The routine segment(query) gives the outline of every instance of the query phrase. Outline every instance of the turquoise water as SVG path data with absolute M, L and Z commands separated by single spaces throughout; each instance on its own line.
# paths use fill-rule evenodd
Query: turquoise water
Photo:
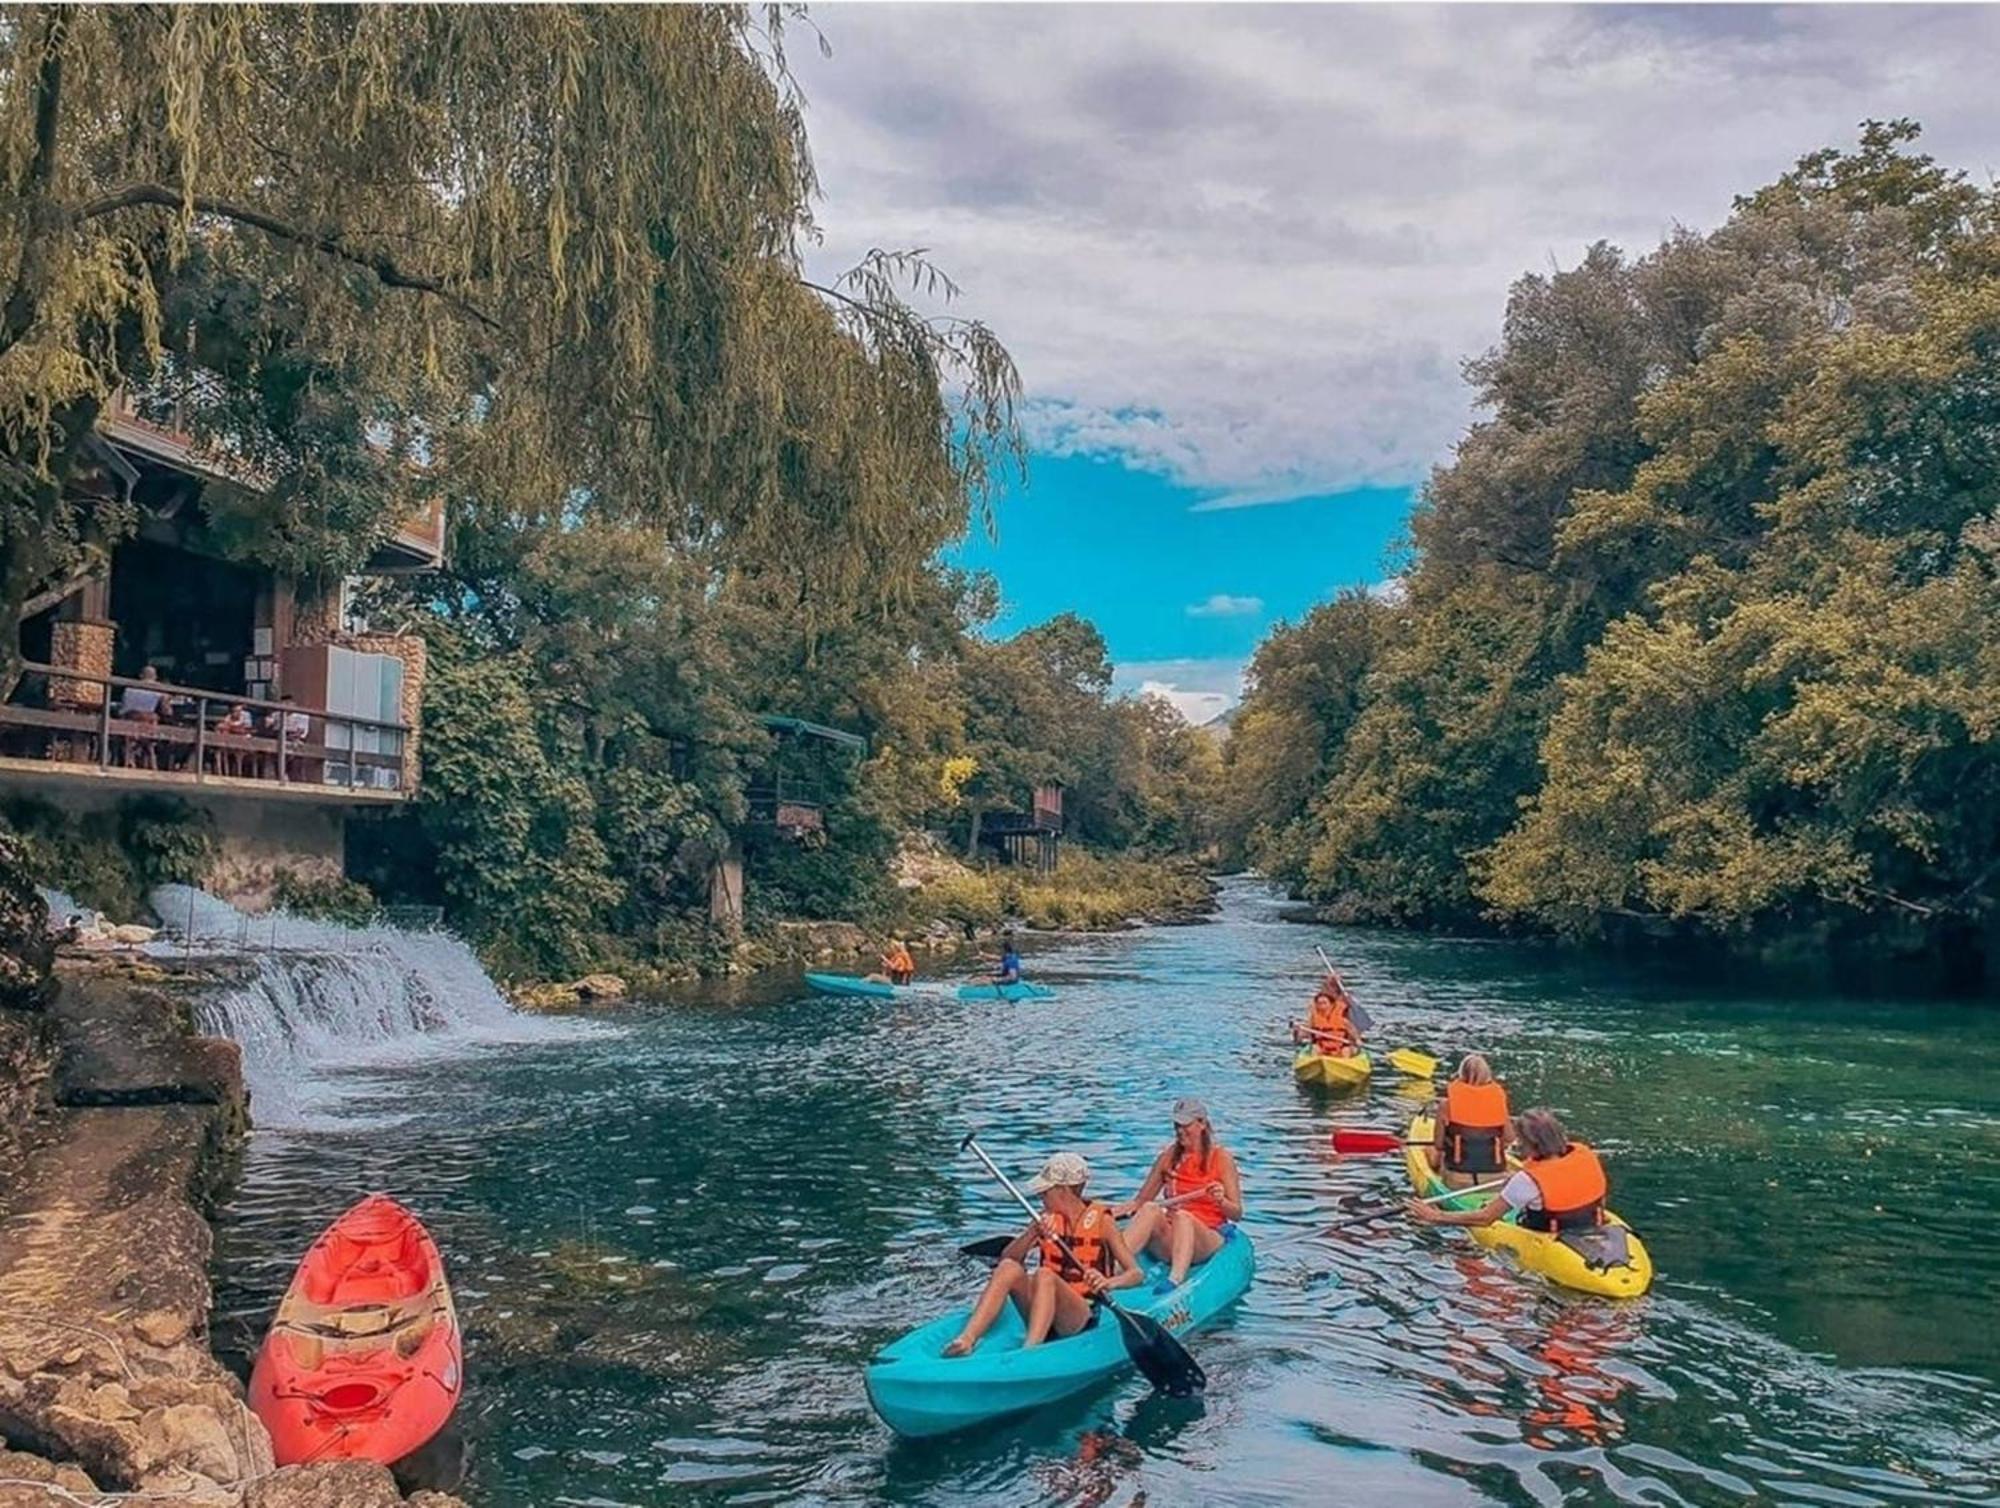
M 581 1037 L 356 1074 L 343 1129 L 257 1138 L 220 1229 L 219 1335 L 252 1345 L 304 1244 L 354 1195 L 381 1186 L 412 1203 L 440 1237 L 469 1333 L 461 1424 L 475 1504 L 973 1503 L 1844 1504 L 2000 1501 L 2000 1343 L 1992 1320 L 2000 1279 L 2000 1018 L 1978 1008 L 1771 998 L 1674 985 L 1532 948 L 1287 926 L 1261 888 L 1233 882 L 1216 924 L 1074 941 L 1033 959 L 1060 997 L 1016 1006 L 813 999 L 791 989 L 754 1003 L 629 1007 Z M 1136 1380 L 957 1441 L 900 1443 L 868 1411 L 860 1370 L 880 1344 L 971 1295 L 981 1276 L 952 1249 L 1015 1222 L 957 1140 L 973 1127 L 1000 1162 L 1026 1172 L 1058 1146 L 1085 1152 L 1105 1194 L 1126 1193 L 1167 1134 L 1166 1105 L 1199 1092 L 1244 1166 L 1251 1232 L 1265 1244 L 1257 1284 L 1235 1314 L 1191 1343 L 1211 1378 L 1205 1401 L 1151 1399 Z M 1653 1295 L 1627 1306 L 1560 1295 L 1454 1234 L 1389 1222 L 1278 1249 L 1276 1239 L 1402 1187 L 1396 1159 L 1331 1159 L 1332 1125 L 1396 1127 L 1412 1106 L 1389 1077 L 1345 1100 L 1295 1086 L 1281 1032 L 1310 991 L 1315 940 L 1331 948 L 1386 1044 L 1490 1052 L 1519 1104 L 1551 1102 L 1608 1155 L 1616 1207 L 1646 1235 L 1661 1273 Z

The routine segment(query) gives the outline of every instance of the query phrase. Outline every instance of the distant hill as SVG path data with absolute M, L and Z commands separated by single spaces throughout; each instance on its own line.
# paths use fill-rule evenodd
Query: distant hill
M 1240 704 L 1230 707 L 1212 719 L 1198 726 L 1200 731 L 1208 735 L 1218 744 L 1226 743 L 1232 733 L 1234 724 L 1240 708 Z

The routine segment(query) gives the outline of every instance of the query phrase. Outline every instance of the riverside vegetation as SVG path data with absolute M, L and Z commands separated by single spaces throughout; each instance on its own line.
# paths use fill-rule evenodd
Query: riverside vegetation
M 1227 847 L 1338 917 L 1436 926 L 1501 925 L 1596 941 L 1693 940 L 1770 956 L 1888 965 L 1905 978 L 1989 990 L 2000 978 L 2000 196 L 1914 150 L 1914 124 L 1868 123 L 1854 151 L 1816 151 L 1706 234 L 1683 229 L 1637 260 L 1600 243 L 1573 269 L 1516 283 L 1499 346 L 1467 367 L 1486 413 L 1431 479 L 1411 526 L 1411 557 L 1393 596 L 1347 594 L 1274 633 L 1259 650 L 1230 744 L 1222 823 Z
M 1014 366 L 943 274 L 916 253 L 874 252 L 835 284 L 804 273 L 816 186 L 777 10 L 26 8 L 8 21 L 0 86 L 0 412 L 0 613 L 91 563 L 136 525 L 129 505 L 78 503 L 69 489 L 97 415 L 119 387 L 173 401 L 192 432 L 255 465 L 262 489 L 211 488 L 203 503 L 217 550 L 330 586 L 415 507 L 443 498 L 452 530 L 446 571 L 386 585 L 366 607 L 372 622 L 428 641 L 422 796 L 414 810 L 351 844 L 360 877 L 382 901 L 437 904 L 504 975 L 547 975 L 704 957 L 707 866 L 738 837 L 747 843 L 751 927 L 791 914 L 902 922 L 885 863 L 907 829 L 933 827 L 968 843 L 985 813 L 1024 804 L 1034 782 L 1065 781 L 1076 840 L 1133 854 L 1199 850 L 1214 751 L 1161 708 L 1113 695 L 1102 637 L 1069 615 L 1000 642 L 987 637 L 995 586 L 940 563 L 941 549 L 992 519 L 992 486 L 1020 458 Z M 774 752 L 758 715 L 776 712 L 850 728 L 870 740 L 865 760 L 825 760 L 826 843 L 805 847 L 746 830 L 745 791 Z M 18 814 L 41 878 L 120 905 L 165 861 L 127 840 L 156 837 L 157 811 L 81 832 L 34 810 Z M 1124 886 L 1061 902 L 1078 919 L 1145 909 Z

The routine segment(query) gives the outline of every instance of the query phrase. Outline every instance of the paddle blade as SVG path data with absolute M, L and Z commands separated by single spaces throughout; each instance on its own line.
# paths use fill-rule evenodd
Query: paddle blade
M 990 1265 L 996 1265 L 1004 1254 L 1006 1247 L 1015 1239 L 1012 1235 L 1002 1234 L 965 1244 L 959 1248 L 961 1254 L 974 1260 L 982 1261 Z
M 1361 1006 L 1355 1003 L 1350 1003 L 1348 1015 L 1356 1030 L 1364 1033 L 1373 1029 L 1374 1023 L 1372 1016 Z
M 1157 1391 L 1176 1398 L 1190 1397 L 1206 1390 L 1206 1375 L 1189 1351 L 1159 1322 L 1145 1316 L 1134 1314 L 1107 1300 L 1106 1305 L 1116 1318 L 1126 1351 L 1138 1370 Z
M 1401 1073 L 1412 1077 L 1423 1078 L 1435 1075 L 1440 1069 L 1439 1060 L 1414 1049 L 1402 1048 L 1387 1053 L 1388 1062 Z
M 1394 1133 L 1363 1129 L 1341 1128 L 1332 1133 L 1331 1140 L 1334 1150 L 1344 1155 L 1363 1155 L 1400 1151 L 1405 1144 L 1403 1137 Z

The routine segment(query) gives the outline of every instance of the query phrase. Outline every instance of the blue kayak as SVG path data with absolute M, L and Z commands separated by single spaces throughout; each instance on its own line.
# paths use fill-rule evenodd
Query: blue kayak
M 1116 1319 L 1104 1314 L 1081 1334 L 1026 1350 L 1020 1344 L 1025 1330 L 1016 1307 L 1010 1303 L 970 1356 L 946 1359 L 939 1354 L 964 1326 L 969 1306 L 928 1323 L 886 1346 L 866 1369 L 865 1386 L 874 1409 L 895 1432 L 908 1437 L 927 1437 L 959 1431 L 1007 1415 L 1036 1408 L 1091 1388 L 1131 1366 Z M 1159 1293 L 1149 1286 L 1118 1290 L 1112 1297 L 1129 1310 L 1155 1319 L 1179 1335 L 1205 1325 L 1242 1296 L 1254 1277 L 1254 1251 L 1249 1237 L 1233 1227 L 1222 1248 L 1179 1288 Z M 1164 1266 L 1142 1257 L 1150 1278 L 1164 1280 Z
M 961 1001 L 1003 1000 L 1014 1001 L 1052 998 L 1055 992 L 1052 988 L 1023 981 L 1005 985 L 995 983 L 960 986 L 956 997 Z
M 836 996 L 853 996 L 877 998 L 895 998 L 903 989 L 885 982 L 870 980 L 855 976 L 807 972 L 804 976 L 805 983 L 817 993 Z

